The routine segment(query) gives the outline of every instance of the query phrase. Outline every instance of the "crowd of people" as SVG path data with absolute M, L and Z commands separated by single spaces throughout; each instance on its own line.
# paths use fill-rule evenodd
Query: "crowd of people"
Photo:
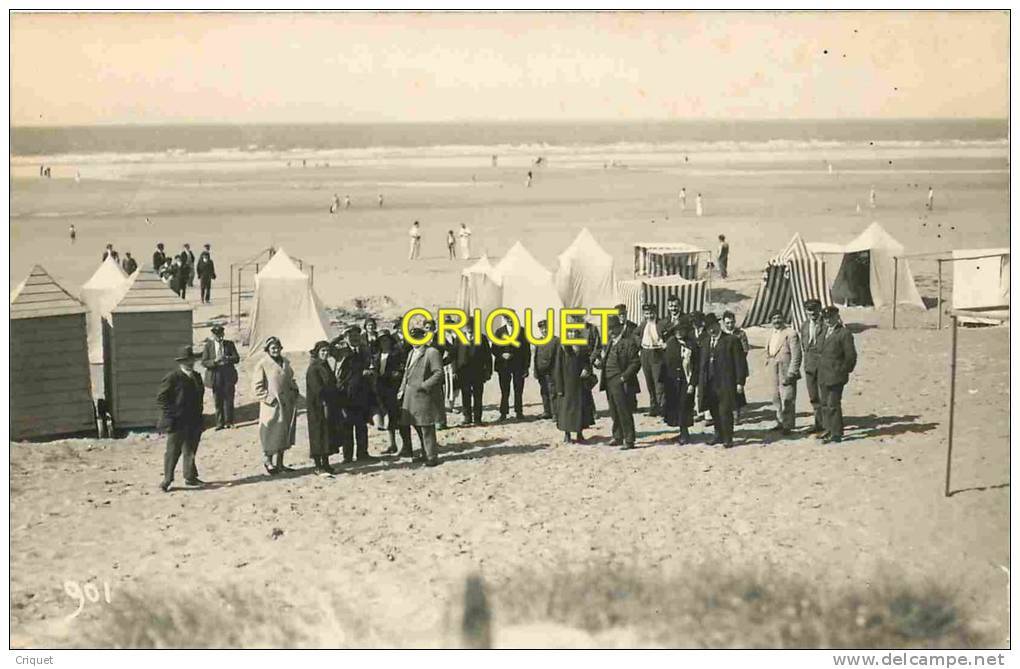
M 205 244 L 197 259 L 189 244 L 184 243 L 181 251 L 175 255 L 167 255 L 164 245 L 161 241 L 157 245 L 152 257 L 152 268 L 173 291 L 185 300 L 188 288 L 193 288 L 195 278 L 199 279 L 201 304 L 211 304 L 211 291 L 212 281 L 216 279 L 215 263 L 212 258 L 210 244 Z
M 440 464 L 437 432 L 447 427 L 447 414 L 459 393 L 462 427 L 482 424 L 484 387 L 496 375 L 500 391 L 498 422 L 524 419 L 523 391 L 532 374 L 542 396 L 542 419 L 553 421 L 567 443 L 586 443 L 585 431 L 596 426 L 595 390 L 606 393 L 611 423 L 611 445 L 633 450 L 637 439 L 634 420 L 642 378 L 649 400 L 648 413 L 677 430 L 676 443 L 692 443 L 692 427 L 701 420 L 715 432 L 709 444 L 733 447 L 735 427 L 747 402 L 744 386 L 749 375 L 749 343 L 732 312 L 682 314 L 678 298 L 669 299 L 665 316 L 660 318 L 654 305 L 644 305 L 640 324 L 630 321 L 624 304 L 607 321 L 608 336 L 604 345 L 597 328 L 578 317 L 580 344 L 565 344 L 555 337 L 543 346 L 497 344 L 483 336 L 475 341 L 468 326 L 467 344 L 450 334 L 439 342 L 434 320 L 412 323 L 408 332 L 415 341 L 433 333 L 427 344 L 412 345 L 402 337 L 400 320 L 390 330 L 378 328 L 375 319 L 347 327 L 339 338 L 314 344 L 305 380 L 309 451 L 316 475 L 333 476 L 336 472 L 329 458 L 340 453 L 344 464 L 377 462 L 368 449 L 369 427 L 389 432 L 387 455 L 422 460 L 428 467 Z M 838 309 L 810 300 L 804 304 L 808 317 L 798 330 L 788 326 L 783 312 L 773 312 L 763 368 L 771 391 L 777 438 L 794 432 L 797 385 L 803 377 L 814 414 L 808 430 L 825 443 L 839 443 L 843 439 L 842 392 L 858 360 L 853 337 L 841 321 Z M 194 460 L 202 427 L 202 396 L 207 386 L 214 394 L 218 430 L 232 427 L 238 351 L 218 326 L 200 354 L 187 347 L 178 358 L 179 368 L 165 378 L 157 397 L 168 435 L 162 491 L 170 490 L 177 461 L 183 456 L 186 485 L 202 486 Z M 284 455 L 295 443 L 300 390 L 279 338 L 269 337 L 253 374 L 252 389 L 259 402 L 259 437 L 266 474 L 273 476 L 290 471 Z M 193 369 L 200 358 L 207 375 L 204 381 Z M 542 338 L 549 332 L 547 321 L 537 323 Z M 412 438 L 416 433 L 420 448 L 416 454 Z M 492 339 L 502 341 L 503 330 Z

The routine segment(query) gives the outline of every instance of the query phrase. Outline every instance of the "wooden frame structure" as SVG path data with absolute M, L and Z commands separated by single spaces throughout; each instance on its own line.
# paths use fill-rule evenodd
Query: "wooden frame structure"
M 273 247 L 268 247 L 257 254 L 243 261 L 231 264 L 229 281 L 230 299 L 229 322 L 239 326 L 241 322 L 242 310 L 242 299 L 254 297 L 254 278 L 260 270 L 275 254 L 277 249 Z M 298 257 L 290 256 L 304 272 L 307 264 L 310 282 L 314 287 L 314 265 L 305 262 Z M 251 290 L 245 290 L 243 279 L 245 275 L 250 275 L 253 281 Z M 235 297 L 236 299 L 236 312 L 235 309 Z
M 943 288 L 942 269 L 943 263 L 950 263 L 958 261 L 967 261 L 991 258 L 1001 258 L 1005 253 L 997 253 L 963 258 L 941 257 L 953 251 L 915 254 L 899 256 L 894 256 L 893 310 L 892 315 L 892 329 L 896 329 L 898 274 L 898 264 L 900 259 L 919 258 L 930 258 L 936 261 L 937 267 L 938 294 L 937 301 L 937 329 L 941 330 L 943 326 Z M 975 312 L 980 310 L 970 310 Z

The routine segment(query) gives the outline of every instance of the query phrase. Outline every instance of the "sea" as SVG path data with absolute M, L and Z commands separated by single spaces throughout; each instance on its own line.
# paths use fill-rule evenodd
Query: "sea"
M 158 125 L 47 127 L 15 127 L 10 130 L 11 163 L 14 176 L 31 176 L 43 164 L 52 166 L 63 176 L 89 166 L 118 165 L 234 167 L 273 164 L 317 165 L 405 161 L 440 164 L 497 160 L 502 164 L 528 163 L 540 157 L 563 166 L 620 166 L 683 162 L 697 158 L 703 163 L 715 160 L 752 162 L 806 159 L 832 161 L 872 158 L 878 152 L 985 157 L 1008 155 L 1009 127 L 1006 119 L 900 120 L 821 120 L 565 122 L 516 122 Z

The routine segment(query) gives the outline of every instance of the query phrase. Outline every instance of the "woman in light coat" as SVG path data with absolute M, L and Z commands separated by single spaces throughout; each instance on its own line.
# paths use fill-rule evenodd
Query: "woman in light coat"
M 299 392 L 290 363 L 282 355 L 282 345 L 280 339 L 270 336 L 262 347 L 267 354 L 258 363 L 253 372 L 253 392 L 260 401 L 259 409 L 260 439 L 263 451 L 263 464 L 268 474 L 272 475 L 293 470 L 284 465 L 284 452 L 294 445 L 296 411 Z

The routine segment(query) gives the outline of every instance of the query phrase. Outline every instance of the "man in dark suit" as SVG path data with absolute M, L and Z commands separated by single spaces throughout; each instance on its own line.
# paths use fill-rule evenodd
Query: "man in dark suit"
M 124 261 L 122 263 L 122 267 L 125 273 L 130 276 L 132 274 L 137 270 L 138 266 L 137 262 L 132 256 L 131 252 L 126 252 Z
M 667 300 L 667 312 L 664 318 L 659 320 L 660 329 L 664 340 L 669 341 L 675 337 L 675 332 L 683 316 L 680 299 L 677 295 L 670 295 Z
M 528 375 L 531 362 L 531 347 L 522 334 L 519 339 L 519 346 L 492 344 L 491 348 L 494 361 L 494 368 L 498 376 L 501 394 L 499 421 L 506 421 L 509 411 L 510 391 L 512 386 L 513 390 L 515 415 L 517 419 L 523 419 L 523 391 L 525 380 Z M 506 339 L 511 332 L 505 322 L 495 333 L 497 339 Z
M 624 326 L 624 334 L 628 336 L 633 336 L 637 329 L 637 324 L 629 320 L 628 319 L 627 306 L 621 302 L 614 307 L 617 311 L 617 315 L 623 324 Z
M 539 385 L 543 406 L 542 419 L 555 418 L 555 408 L 553 383 L 552 378 L 556 355 L 558 348 L 555 339 L 551 339 L 547 344 L 536 346 L 534 353 L 534 372 L 535 378 Z M 548 321 L 544 319 L 537 322 L 541 340 L 548 336 Z
M 462 406 L 463 425 L 481 424 L 482 420 L 484 384 L 492 377 L 492 356 L 488 341 L 483 335 L 478 342 L 473 341 L 473 328 L 469 318 L 466 334 L 469 340 L 469 345 L 457 345 L 454 354 L 454 373 L 460 385 Z
M 156 397 L 156 401 L 161 413 L 160 424 L 168 434 L 164 460 L 164 473 L 160 488 L 163 492 L 169 492 L 177 464 L 183 454 L 183 471 L 186 485 L 193 486 L 202 485 L 195 462 L 196 455 L 203 427 L 202 417 L 204 386 L 201 378 L 193 369 L 198 356 L 190 346 L 183 347 L 176 360 L 180 366 L 163 379 Z
M 335 341 L 334 356 L 337 362 L 335 370 L 337 380 L 340 423 L 339 431 L 343 453 L 343 462 L 349 464 L 357 457 L 359 464 L 378 461 L 368 453 L 368 424 L 372 419 L 375 402 L 373 388 L 374 371 L 370 353 L 363 341 L 360 327 L 352 324 L 345 332 L 343 342 Z
M 111 257 L 119 263 L 119 254 L 114 248 L 112 243 L 108 243 L 106 247 L 102 256 L 102 261 L 105 261 L 107 257 Z
M 700 358 L 699 395 L 702 410 L 708 410 L 711 415 L 716 433 L 712 445 L 722 443 L 726 448 L 733 447 L 733 435 L 734 413 L 737 403 L 738 394 L 742 392 L 747 375 L 747 368 L 741 344 L 735 336 L 723 332 L 717 317 L 712 313 L 705 315 L 705 324 L 706 334 L 704 338 Z
M 200 296 L 201 302 L 207 304 L 211 303 L 211 283 L 216 277 L 214 261 L 211 257 L 210 244 L 205 244 L 204 249 L 200 255 L 195 266 L 196 271 L 200 282 Z
M 167 261 L 167 257 L 164 250 L 164 243 L 157 243 L 156 250 L 153 254 L 153 270 L 158 273 Z
M 818 382 L 818 365 L 822 344 L 825 334 L 825 325 L 822 318 L 820 300 L 810 299 L 805 301 L 804 307 L 808 317 L 801 326 L 799 339 L 803 354 L 803 365 L 805 382 L 809 399 L 814 413 L 814 423 L 807 433 L 820 433 L 825 431 L 821 388 Z
M 640 355 L 641 365 L 649 398 L 649 416 L 661 416 L 661 405 L 664 400 L 665 391 L 664 382 L 664 357 L 667 340 L 663 327 L 658 318 L 655 304 L 644 304 L 643 309 L 643 319 L 636 332 L 636 337 L 640 345 Z
M 217 423 L 216 430 L 234 426 L 234 398 L 238 376 L 235 365 L 239 363 L 240 358 L 234 342 L 224 339 L 224 328 L 220 325 L 214 325 L 211 330 L 213 336 L 206 340 L 201 361 L 205 372 L 205 384 L 212 389 L 214 397 Z
M 180 255 L 182 267 L 184 268 L 186 282 L 188 287 L 193 287 L 193 283 L 195 274 L 195 267 L 196 261 L 194 253 L 190 248 L 190 244 L 185 243 Z
M 606 392 L 612 423 L 613 438 L 610 445 L 622 445 L 624 451 L 634 448 L 636 437 L 633 415 L 636 408 L 636 400 L 638 389 L 637 374 L 641 367 L 639 344 L 633 335 L 628 334 L 624 321 L 617 316 L 608 316 L 607 325 L 610 334 L 609 341 L 603 351 L 600 367 L 602 371 L 600 390 Z
M 822 435 L 822 443 L 840 443 L 843 437 L 843 420 L 841 402 L 844 387 L 849 379 L 849 374 L 856 368 L 857 356 L 853 336 L 841 321 L 838 309 L 834 306 L 829 306 L 822 311 L 826 321 L 826 332 L 821 345 L 818 364 L 818 381 L 823 401 L 826 431 Z

